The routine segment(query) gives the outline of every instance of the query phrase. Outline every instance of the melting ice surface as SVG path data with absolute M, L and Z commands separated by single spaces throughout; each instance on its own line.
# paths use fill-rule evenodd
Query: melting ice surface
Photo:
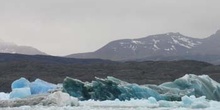
M 196 98 L 193 96 L 187 97 L 189 96 L 184 96 L 182 101 L 166 101 L 164 100 L 156 101 L 156 99 L 152 97 L 150 97 L 147 99 L 142 99 L 136 100 L 132 99 L 128 101 L 128 100 L 123 101 L 117 100 L 96 101 L 92 100 L 83 101 L 79 101 L 79 106 L 38 106 L 40 105 L 32 106 L 24 106 L 16 107 L 8 108 L 10 107 L 5 108 L 1 108 L 1 110 L 194 110 L 198 109 L 207 110 L 219 110 L 220 108 L 220 102 L 214 101 L 210 101 L 206 99 L 203 97 Z

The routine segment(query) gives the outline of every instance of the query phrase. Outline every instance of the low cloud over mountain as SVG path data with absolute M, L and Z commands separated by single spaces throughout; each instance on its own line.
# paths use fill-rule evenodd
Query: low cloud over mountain
M 0 40 L 0 53 L 11 53 L 16 54 L 14 53 L 20 54 L 35 55 L 45 55 L 47 54 L 35 48 L 28 46 L 19 46 L 13 43 L 5 42 L 2 40 Z

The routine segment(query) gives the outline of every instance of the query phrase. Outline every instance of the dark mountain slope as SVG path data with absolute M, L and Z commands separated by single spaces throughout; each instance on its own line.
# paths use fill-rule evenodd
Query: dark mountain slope
M 110 63 L 112 61 L 107 60 L 95 59 L 78 59 L 72 58 L 58 57 L 54 56 L 38 55 L 30 55 L 14 54 L 0 53 L 0 62 L 14 62 L 21 61 L 38 62 L 50 64 L 81 64 L 98 63 L 106 62 Z

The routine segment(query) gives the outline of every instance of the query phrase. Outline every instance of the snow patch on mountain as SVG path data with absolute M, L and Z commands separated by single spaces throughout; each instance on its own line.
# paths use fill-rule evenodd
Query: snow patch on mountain
M 134 52 L 137 48 L 137 47 L 133 45 L 131 45 L 130 47 Z
M 137 44 L 145 44 L 143 42 L 135 40 L 132 40 L 132 43 Z
M 198 41 L 193 42 L 195 41 L 189 39 L 189 38 L 178 36 L 171 36 L 172 39 L 174 43 L 186 48 L 190 49 L 200 44 L 202 43 Z
M 161 40 L 156 40 L 154 39 L 152 40 L 154 44 L 152 45 L 154 46 L 153 50 L 156 51 L 160 49 L 157 45 L 160 41 Z
M 143 39 L 132 39 L 128 41 L 120 41 L 119 43 L 119 47 L 115 45 L 113 48 L 113 51 L 115 51 L 119 48 L 131 49 L 131 51 L 136 51 L 138 49 L 142 48 L 149 49 L 155 51 L 161 50 L 168 51 L 176 51 L 177 49 L 176 45 L 177 46 L 180 46 L 189 49 L 191 49 L 196 46 L 202 44 L 202 42 L 188 38 L 178 33 L 166 33 L 168 34 L 164 34 L 162 37 L 157 35 L 149 37 L 147 37 Z M 167 37 L 164 36 L 168 36 L 171 40 L 166 40 L 168 41 L 162 40 Z M 161 48 L 161 44 L 166 44 L 166 46 L 162 46 Z

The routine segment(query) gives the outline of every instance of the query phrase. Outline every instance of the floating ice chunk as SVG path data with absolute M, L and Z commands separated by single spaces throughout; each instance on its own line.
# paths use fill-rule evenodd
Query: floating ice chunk
M 42 101 L 43 105 L 46 105 L 49 106 L 47 105 L 51 106 L 49 105 L 56 106 L 78 106 L 79 104 L 78 99 L 70 96 L 69 94 L 61 92 L 62 91 L 59 91 L 51 94 L 46 98 Z
M 185 96 L 183 97 L 182 98 L 182 105 L 183 107 L 198 108 L 205 108 L 210 107 L 210 105 L 208 101 L 207 101 L 205 96 L 204 96 L 197 98 L 194 96 L 189 96 L 191 97 Z
M 33 82 L 31 82 L 30 86 L 31 92 L 31 94 L 36 94 L 47 93 L 51 90 L 57 89 L 56 88 L 57 86 L 55 84 L 49 83 L 40 79 L 37 79 Z
M 23 98 L 27 97 L 31 95 L 31 92 L 29 87 L 26 87 L 22 88 L 14 88 L 10 94 L 10 99 L 17 98 Z
M 183 106 L 185 107 L 189 106 L 193 103 L 193 99 L 195 99 L 195 96 L 190 96 L 189 98 L 188 96 L 184 96 L 180 99 L 182 99 Z
M 16 88 L 20 88 L 29 87 L 30 83 L 28 80 L 22 77 L 22 78 L 19 79 L 14 81 L 11 85 L 12 90 Z
M 194 103 L 191 105 L 191 108 L 196 108 L 197 109 L 202 108 L 206 108 L 210 107 L 210 104 L 207 102 L 203 102 L 199 101 Z
M 156 104 L 157 102 L 157 100 L 153 97 L 149 97 L 148 99 L 149 103 Z
M 0 100 L 8 100 L 9 98 L 9 93 L 0 92 Z
M 36 94 L 47 93 L 51 90 L 57 89 L 56 88 L 57 86 L 55 84 L 49 83 L 40 79 L 36 79 L 35 81 L 30 83 L 28 80 L 22 77 L 22 78 L 19 79 L 14 81 L 11 86 L 12 90 L 12 92 L 10 94 L 10 98 L 23 98 L 33 94 Z
M 70 106 L 78 106 L 79 104 L 78 99 L 72 97 L 67 94 L 60 91 L 57 92 L 56 92 L 49 94 L 44 94 L 32 95 L 32 96 L 19 99 L 9 100 L 0 100 L 0 108 L 3 107 L 12 107 L 29 106 L 46 106 L 44 107 L 53 106 L 59 107 Z
M 159 104 L 155 98 L 154 97 L 149 97 L 147 100 L 147 104 L 145 105 L 151 108 L 154 108 L 159 106 Z M 143 101 L 144 101 L 144 100 L 143 99 Z
M 163 100 L 162 100 L 157 103 L 159 103 L 159 107 L 170 107 L 174 106 L 171 102 Z

